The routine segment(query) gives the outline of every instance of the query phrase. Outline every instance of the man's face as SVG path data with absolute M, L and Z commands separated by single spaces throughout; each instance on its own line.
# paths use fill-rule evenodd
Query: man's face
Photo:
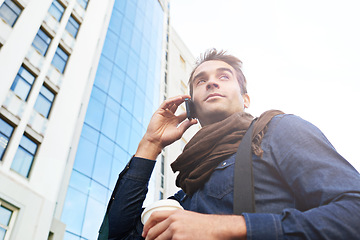
M 207 61 L 198 66 L 194 73 L 192 82 L 193 86 L 193 99 L 196 111 L 196 114 L 202 126 L 220 121 L 228 117 L 234 113 L 243 111 L 245 107 L 248 107 L 250 102 L 248 94 L 241 95 L 240 87 L 236 77 L 236 73 L 233 67 L 223 61 L 211 60 L 212 61 Z

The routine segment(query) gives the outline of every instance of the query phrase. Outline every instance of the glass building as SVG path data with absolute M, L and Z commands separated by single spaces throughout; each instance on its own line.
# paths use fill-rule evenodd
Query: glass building
M 101 222 L 111 193 L 119 174 L 134 153 L 152 115 L 159 103 L 161 73 L 162 45 L 164 33 L 164 12 L 158 0 L 115 0 L 110 21 L 87 108 L 86 116 L 84 121 L 63 209 L 61 221 L 67 225 L 64 239 L 96 239 Z

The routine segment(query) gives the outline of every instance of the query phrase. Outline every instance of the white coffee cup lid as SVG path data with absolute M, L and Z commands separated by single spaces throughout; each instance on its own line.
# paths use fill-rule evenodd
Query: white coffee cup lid
M 164 199 L 155 202 L 146 207 L 141 215 L 141 220 L 144 225 L 145 223 L 150 216 L 152 212 L 154 212 L 160 210 L 170 210 L 183 209 L 183 208 L 178 201 L 171 199 Z

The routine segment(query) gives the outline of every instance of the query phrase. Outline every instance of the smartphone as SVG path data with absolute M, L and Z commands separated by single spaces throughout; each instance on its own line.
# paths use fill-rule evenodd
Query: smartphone
M 194 118 L 196 118 L 194 104 L 192 100 L 188 98 L 185 98 L 185 103 L 187 115 L 187 118 L 190 120 Z

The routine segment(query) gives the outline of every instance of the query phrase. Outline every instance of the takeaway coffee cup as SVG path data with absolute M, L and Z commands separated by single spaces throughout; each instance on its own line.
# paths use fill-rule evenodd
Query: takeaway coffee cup
M 144 210 L 141 216 L 141 220 L 144 225 L 149 218 L 153 212 L 158 211 L 171 211 L 179 209 L 183 210 L 183 208 L 179 203 L 178 201 L 171 199 L 164 199 L 153 203 L 144 209 Z

